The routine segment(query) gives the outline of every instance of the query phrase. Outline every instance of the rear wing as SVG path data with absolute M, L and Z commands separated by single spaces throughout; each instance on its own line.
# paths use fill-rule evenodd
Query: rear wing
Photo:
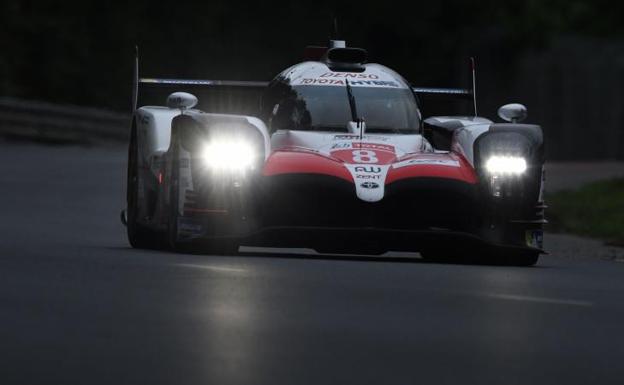
M 269 81 L 235 81 L 221 80 L 187 79 L 155 78 L 139 77 L 139 58 L 138 47 L 135 47 L 135 57 L 133 78 L 132 101 L 132 111 L 134 112 L 139 106 L 139 100 L 145 93 L 145 88 L 158 89 L 171 92 L 176 91 L 180 91 L 186 89 L 194 92 L 213 91 L 219 93 L 237 93 L 241 91 L 251 91 L 252 94 L 259 94 L 269 85 Z M 241 98 L 239 97 L 233 102 L 241 104 Z M 249 104 L 251 98 L 247 97 L 244 103 Z M 214 98 L 206 98 L 209 104 Z M 164 97 L 160 98 L 164 101 Z
M 257 81 L 235 81 L 213 80 L 204 80 L 182 79 L 147 78 L 139 78 L 138 81 L 142 84 L 151 84 L 174 85 L 189 85 L 206 86 L 232 88 L 241 87 L 262 89 L 268 86 L 269 82 Z
M 473 100 L 473 91 L 470 89 L 437 88 L 418 87 L 412 87 L 412 91 L 416 94 L 423 97 L 438 97 L 443 98 L 458 99 L 462 100 L 464 99 L 469 100 Z
M 474 110 L 474 115 L 477 116 L 476 85 L 476 74 L 475 59 L 470 57 L 470 76 L 472 80 L 471 89 L 440 88 L 412 87 L 413 93 L 422 99 L 429 98 L 472 101 Z

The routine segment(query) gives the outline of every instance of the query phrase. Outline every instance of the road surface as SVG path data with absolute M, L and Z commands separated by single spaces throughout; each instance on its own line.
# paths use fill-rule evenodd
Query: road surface
M 599 258 L 588 254 L 601 250 L 599 243 L 584 250 L 575 246 L 559 248 L 533 268 L 430 264 L 414 258 L 309 258 L 301 255 L 269 253 L 235 257 L 186 255 L 129 249 L 117 215 L 124 204 L 124 149 L 0 143 L 0 384 L 10 384 L 496 384 L 621 384 L 624 374 L 624 266 L 619 257 Z M 569 244 L 565 237 L 552 237 L 556 244 Z

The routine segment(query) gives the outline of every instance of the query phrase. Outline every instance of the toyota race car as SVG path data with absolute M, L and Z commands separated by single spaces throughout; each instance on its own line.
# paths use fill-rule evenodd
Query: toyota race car
M 269 82 L 221 81 L 138 78 L 138 54 L 135 71 L 134 113 L 129 146 L 127 208 L 122 215 L 131 245 L 138 248 L 170 247 L 175 250 L 200 247 L 207 253 L 235 253 L 239 246 L 306 247 L 324 253 L 380 254 L 389 251 L 418 251 L 424 258 L 481 257 L 498 264 L 534 265 L 542 252 L 544 157 L 542 130 L 539 126 L 519 123 L 526 117 L 526 109 L 520 104 L 504 105 L 498 113 L 507 123 L 496 123 L 476 115 L 475 80 L 470 89 L 439 89 L 414 87 L 393 70 L 379 64 L 367 63 L 366 50 L 346 47 L 343 41 L 331 41 L 329 48 L 314 47 L 307 50 L 308 60 L 286 69 Z M 256 92 L 260 96 L 256 115 L 211 113 L 197 109 L 197 92 L 216 89 L 221 98 L 228 90 Z M 422 99 L 438 96 L 471 100 L 474 105 L 474 116 L 422 117 Z M 137 106 L 138 100 L 152 88 L 173 90 L 164 106 Z

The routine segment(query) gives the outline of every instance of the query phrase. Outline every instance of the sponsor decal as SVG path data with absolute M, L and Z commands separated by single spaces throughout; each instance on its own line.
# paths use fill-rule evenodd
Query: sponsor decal
M 383 151 L 392 152 L 394 153 L 394 146 L 384 144 L 368 143 L 364 143 L 354 142 L 356 143 L 352 143 L 353 148 L 370 149 Z
M 352 86 L 380 86 L 385 87 L 400 88 L 399 84 L 393 81 L 379 81 L 359 80 L 355 80 L 348 83 Z
M 339 143 L 336 143 L 331 146 L 331 149 L 346 149 L 351 148 L 352 143 L 348 142 L 343 142 Z
M 345 164 L 345 166 L 349 171 L 353 178 L 357 197 L 362 200 L 368 202 L 376 202 L 384 198 L 385 185 L 384 185 L 387 173 L 390 168 L 390 164 L 380 165 Z
M 368 174 L 356 174 L 355 177 L 357 179 L 372 179 L 377 180 L 381 179 L 381 175 L 379 174 L 372 174 L 374 175 Z
M 369 143 L 351 142 L 342 142 L 338 143 L 334 143 L 331 147 L 331 149 L 346 149 L 350 148 L 357 149 L 366 149 L 384 151 L 390 152 L 394 153 L 394 147 L 390 145 L 380 144 Z
M 525 232 L 525 239 L 527 246 L 542 249 L 543 247 L 543 231 L 541 230 L 530 230 Z
M 370 136 L 366 135 L 362 138 L 365 140 L 383 141 L 387 141 L 391 139 L 389 137 L 379 136 Z
M 412 159 L 400 162 L 395 164 L 392 168 L 398 168 L 415 165 L 432 165 L 441 166 L 456 167 L 460 167 L 460 164 L 458 160 L 450 159 L 435 159 L 427 158 L 425 159 Z
M 355 172 L 374 173 L 381 173 L 382 171 L 381 167 L 373 166 L 356 166 L 354 169 Z
M 352 140 L 360 138 L 356 135 L 335 135 L 333 139 L 336 140 Z
M 377 80 L 352 80 L 348 83 L 352 86 L 358 86 L 381 87 L 396 88 L 400 88 L 400 86 L 397 82 L 393 81 Z M 341 79 L 323 78 L 303 78 L 300 82 L 301 85 L 325 85 L 344 86 L 346 85 L 345 81 Z
M 372 182 L 364 182 L 360 184 L 360 186 L 366 189 L 376 189 L 380 187 L 378 183 Z
M 379 79 L 379 76 L 375 74 L 360 73 L 338 72 L 327 72 L 322 74 L 318 77 L 325 78 L 329 77 L 336 78 L 346 78 L 367 79 Z
M 355 135 L 344 134 L 342 135 L 335 135 L 332 140 L 355 140 L 359 139 L 359 136 Z M 385 141 L 388 141 L 390 138 L 382 136 L 376 136 L 364 135 L 363 140 Z
M 181 221 L 178 224 L 179 231 L 184 232 L 197 233 L 201 233 L 202 230 L 202 226 L 198 224 L 188 223 Z

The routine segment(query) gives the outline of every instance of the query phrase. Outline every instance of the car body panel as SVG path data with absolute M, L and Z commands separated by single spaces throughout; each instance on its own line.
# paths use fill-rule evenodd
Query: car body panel
M 383 199 L 386 184 L 407 178 L 426 177 L 449 178 L 474 184 L 478 181 L 474 169 L 461 156 L 451 153 L 436 153 L 421 135 L 393 135 L 373 134 L 360 137 L 356 135 L 320 132 L 287 131 L 274 133 L 272 144 L 277 147 L 267 161 L 263 174 L 269 176 L 280 174 L 317 174 L 337 177 L 354 183 L 354 192 L 358 198 L 368 202 L 376 202 Z

